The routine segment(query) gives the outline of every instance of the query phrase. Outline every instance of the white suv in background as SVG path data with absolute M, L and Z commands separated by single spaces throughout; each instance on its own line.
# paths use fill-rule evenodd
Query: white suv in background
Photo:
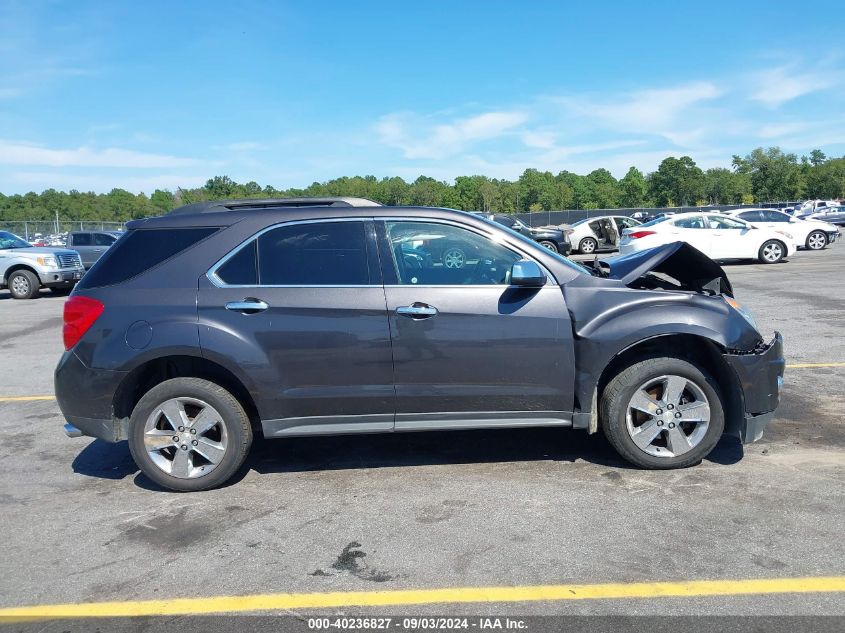
M 792 235 L 797 247 L 813 250 L 821 250 L 838 238 L 840 230 L 834 225 L 820 220 L 808 219 L 799 219 L 776 209 L 760 209 L 739 209 L 727 212 L 727 214 L 745 221 L 759 228 L 780 229 Z
M 796 252 L 795 237 L 786 230 L 763 228 L 758 228 L 742 220 L 720 213 L 694 212 L 661 217 L 636 227 L 624 230 L 620 244 L 620 253 L 624 255 L 673 242 L 684 241 L 715 260 L 750 259 L 769 264 L 777 263 Z

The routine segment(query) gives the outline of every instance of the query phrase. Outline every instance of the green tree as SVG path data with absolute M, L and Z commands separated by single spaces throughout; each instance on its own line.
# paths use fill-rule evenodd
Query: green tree
M 621 207 L 638 207 L 645 206 L 648 188 L 644 174 L 633 165 L 619 182 L 620 200 Z
M 784 154 L 779 147 L 771 147 L 766 149 L 757 148 L 743 158 L 735 155 L 732 160 L 735 172 L 750 176 L 752 190 L 755 200 L 759 202 L 772 201 L 795 200 L 801 197 L 805 188 L 804 177 L 795 154 Z
M 683 206 L 694 204 L 704 194 L 704 173 L 689 156 L 682 156 L 681 158 L 669 157 L 662 161 L 657 171 L 649 175 L 649 194 L 659 206 Z

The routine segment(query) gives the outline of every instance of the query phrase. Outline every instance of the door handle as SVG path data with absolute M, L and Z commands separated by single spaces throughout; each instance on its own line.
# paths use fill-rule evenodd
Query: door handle
M 252 298 L 246 298 L 241 301 L 235 301 L 227 303 L 224 307 L 228 310 L 242 312 L 248 314 L 259 312 L 266 310 L 269 306 L 267 303 L 261 300 Z
M 401 306 L 396 309 L 396 313 L 399 315 L 406 316 L 413 318 L 428 318 L 436 315 L 438 311 L 435 307 L 420 303 L 415 303 L 409 306 Z

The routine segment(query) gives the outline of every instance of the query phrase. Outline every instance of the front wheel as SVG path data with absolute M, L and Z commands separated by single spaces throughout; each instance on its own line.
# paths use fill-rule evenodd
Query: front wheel
M 542 240 L 538 242 L 538 243 L 545 248 L 555 253 L 559 252 L 557 245 L 553 242 L 548 240 Z
M 808 236 L 806 242 L 806 247 L 811 250 L 821 250 L 825 248 L 828 242 L 826 234 L 822 231 L 813 231 Z
M 176 491 L 199 491 L 219 486 L 228 480 L 242 464 L 252 442 L 252 433 L 250 421 L 243 407 L 231 393 L 215 383 L 200 378 L 174 378 L 156 385 L 141 398 L 131 415 L 128 443 L 133 459 L 145 475 L 160 486 Z
M 667 469 L 687 467 L 698 463 L 711 452 L 721 437 L 724 427 L 724 407 L 718 384 L 708 375 L 686 360 L 670 357 L 657 357 L 637 362 L 616 375 L 604 389 L 600 403 L 600 419 L 604 434 L 620 455 L 629 462 L 646 469 Z
M 768 240 L 759 248 L 758 257 L 760 262 L 766 264 L 774 264 L 782 261 L 786 255 L 787 249 L 785 244 L 777 240 Z
M 9 275 L 7 283 L 9 291 L 14 299 L 31 299 L 38 295 L 40 288 L 40 281 L 37 275 L 28 270 L 18 270 Z

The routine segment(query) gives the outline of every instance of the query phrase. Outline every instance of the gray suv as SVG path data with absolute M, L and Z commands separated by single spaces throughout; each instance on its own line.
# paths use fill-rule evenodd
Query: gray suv
M 725 432 L 748 442 L 758 439 L 778 404 L 784 366 L 781 335 L 764 342 L 749 313 L 737 303 L 723 269 L 688 245 L 676 243 L 584 267 L 495 222 L 467 213 L 445 209 L 384 207 L 367 200 L 344 198 L 228 201 L 187 205 L 164 216 L 131 222 L 125 235 L 87 273 L 65 305 L 64 352 L 55 373 L 55 392 L 70 436 L 88 435 L 112 442 L 126 440 L 137 465 L 153 482 L 176 491 L 199 490 L 223 484 L 241 467 L 254 438 L 538 426 L 601 430 L 623 458 L 646 469 L 687 467 L 703 460 Z M 461 266 L 446 266 L 442 254 L 445 245 L 460 245 L 466 256 Z
M 78 252 L 82 258 L 83 266 L 88 269 L 115 243 L 122 233 L 115 231 L 76 231 L 68 233 L 67 246 Z

